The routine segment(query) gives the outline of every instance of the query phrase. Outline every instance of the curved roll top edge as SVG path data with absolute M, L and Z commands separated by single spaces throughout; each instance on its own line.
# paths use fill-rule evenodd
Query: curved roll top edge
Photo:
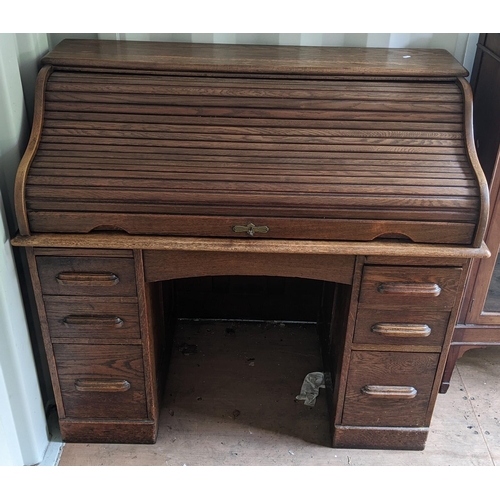
M 22 158 L 16 175 L 14 192 L 15 200 L 15 212 L 18 223 L 20 235 L 27 236 L 31 234 L 28 219 L 26 204 L 26 183 L 30 166 L 36 155 L 41 138 L 44 118 L 45 102 L 45 90 L 48 79 L 53 70 L 53 66 L 47 65 L 42 68 L 37 77 L 35 89 L 35 99 L 33 124 L 27 148 Z
M 472 90 L 468 81 L 464 78 L 460 77 L 458 80 L 461 89 L 464 95 L 464 114 L 465 138 L 468 157 L 477 179 L 480 195 L 480 212 L 475 237 L 472 245 L 478 249 L 483 241 L 488 221 L 489 213 L 489 190 L 487 181 L 483 171 L 475 148 L 473 126 L 473 99 Z

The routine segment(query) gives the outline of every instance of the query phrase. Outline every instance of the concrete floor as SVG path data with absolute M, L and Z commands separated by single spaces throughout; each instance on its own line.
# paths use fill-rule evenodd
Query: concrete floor
M 329 447 L 330 438 L 325 395 L 322 391 L 313 409 L 293 400 L 300 390 L 304 374 L 322 369 L 313 326 L 267 324 L 194 322 L 181 324 L 178 328 L 162 411 L 158 441 L 153 445 L 65 444 L 59 466 L 127 466 L 131 465 L 178 466 L 256 466 L 260 465 L 367 466 L 402 465 L 421 466 L 500 465 L 500 348 L 471 350 L 457 363 L 448 394 L 439 395 L 425 451 L 394 451 L 335 449 Z M 185 347 L 197 345 L 196 352 Z

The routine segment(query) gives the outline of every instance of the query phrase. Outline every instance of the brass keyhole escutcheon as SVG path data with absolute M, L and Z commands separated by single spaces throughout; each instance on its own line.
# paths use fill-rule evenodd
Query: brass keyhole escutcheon
M 233 232 L 240 233 L 246 233 L 250 236 L 254 236 L 257 233 L 265 233 L 269 232 L 269 227 L 267 226 L 257 226 L 252 223 L 247 224 L 243 226 L 244 225 L 237 225 L 232 227 Z

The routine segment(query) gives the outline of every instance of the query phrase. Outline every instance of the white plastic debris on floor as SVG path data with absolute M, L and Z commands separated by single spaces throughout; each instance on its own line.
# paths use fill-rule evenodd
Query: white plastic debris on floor
M 300 394 L 296 396 L 296 400 L 304 401 L 304 405 L 311 406 L 311 407 L 315 406 L 317 396 L 319 395 L 319 388 L 325 388 L 325 378 L 323 372 L 312 372 L 307 374 L 302 385 L 301 389 Z

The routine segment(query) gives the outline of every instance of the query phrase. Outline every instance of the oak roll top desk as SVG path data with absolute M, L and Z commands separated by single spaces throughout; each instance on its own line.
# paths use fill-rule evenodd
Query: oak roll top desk
M 11 242 L 26 249 L 54 389 L 62 436 L 65 441 L 155 443 L 159 411 L 172 333 L 168 312 L 171 299 L 164 284 L 180 278 L 225 275 L 283 276 L 322 280 L 325 284 L 318 327 L 325 366 L 334 447 L 424 449 L 466 277 L 472 259 L 490 255 L 483 242 L 488 210 L 488 188 L 475 153 L 471 122 L 472 99 L 465 69 L 445 51 L 193 44 L 65 40 L 46 56 L 37 81 L 34 126 L 16 178 L 16 210 L 20 233 Z

